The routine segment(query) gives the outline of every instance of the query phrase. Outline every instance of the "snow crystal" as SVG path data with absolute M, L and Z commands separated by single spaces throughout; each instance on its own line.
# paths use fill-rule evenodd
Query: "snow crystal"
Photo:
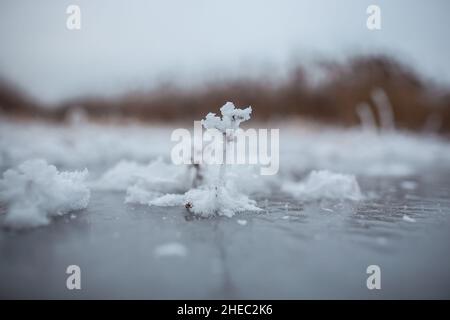
M 154 252 L 157 257 L 171 256 L 175 256 L 182 257 L 186 256 L 188 252 L 187 248 L 182 244 L 177 242 L 168 242 L 170 243 L 163 244 L 156 247 Z
M 336 173 L 323 170 L 324 171 L 312 171 L 304 181 L 298 183 L 288 182 L 283 185 L 282 189 L 296 197 L 308 200 L 319 199 L 347 199 L 356 201 L 362 199 L 360 188 L 356 180 L 355 176 Z
M 49 224 L 49 217 L 65 214 L 77 210 L 83 209 L 87 207 L 90 196 L 90 191 L 85 184 L 85 180 L 88 173 L 86 169 L 84 171 L 64 172 L 59 172 L 54 165 L 48 165 L 45 160 L 29 160 L 19 165 L 17 169 L 9 169 L 3 173 L 3 177 L 0 181 L 0 201 L 6 203 L 8 209 L 3 223 L 8 227 L 19 228 L 32 227 Z

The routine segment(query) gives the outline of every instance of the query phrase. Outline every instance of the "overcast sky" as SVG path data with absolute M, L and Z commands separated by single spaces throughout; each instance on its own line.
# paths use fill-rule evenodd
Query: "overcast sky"
M 231 76 L 242 73 L 251 73 L 265 66 L 284 67 L 295 57 L 305 64 L 317 58 L 339 58 L 358 53 L 383 52 L 396 56 L 400 60 L 412 65 L 426 77 L 448 86 L 450 82 L 450 18 L 450 1 L 446 0 L 340 0 L 157 0 L 0 0 L 0 76 L 18 85 L 33 96 L 45 102 L 55 102 L 82 94 L 111 94 L 123 92 L 130 89 L 151 87 L 157 80 L 175 78 L 182 83 L 191 84 L 206 78 Z M 381 7 L 382 27 L 381 31 L 369 31 L 366 27 L 366 9 L 372 3 Z M 71 31 L 66 28 L 66 7 L 76 3 L 81 9 L 81 30 Z

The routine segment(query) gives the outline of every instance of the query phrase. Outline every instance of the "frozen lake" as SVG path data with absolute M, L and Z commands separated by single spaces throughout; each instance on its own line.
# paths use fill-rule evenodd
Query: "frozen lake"
M 239 299 L 272 298 L 450 298 L 450 259 L 449 252 L 450 208 L 448 176 L 439 175 L 420 180 L 419 189 L 406 191 L 402 188 L 398 179 L 366 179 L 361 182 L 362 186 L 369 184 L 384 194 L 383 200 L 368 200 L 358 204 L 324 201 L 306 204 L 275 194 L 267 201 L 259 199 L 265 209 L 263 213 L 241 214 L 231 218 L 192 219 L 183 208 L 158 208 L 124 204 L 122 195 L 111 192 L 93 192 L 89 207 L 75 216 L 63 216 L 47 227 L 21 232 L 0 230 L 0 298 L 181 298 L 185 299 L 208 298 L 234 298 Z M 82 275 L 82 290 L 66 290 L 66 267 L 72 264 L 80 265 Z M 382 290 L 368 290 L 366 286 L 366 267 L 373 264 L 380 265 L 382 277 Z M 158 248 L 169 243 L 182 244 L 186 251 L 166 255 L 158 253 Z M 404 220 L 404 214 L 416 221 Z
M 389 136 L 364 136 L 356 132 L 304 133 L 282 136 L 281 163 L 282 175 L 294 179 L 315 168 L 355 174 L 365 198 L 358 202 L 327 200 L 308 201 L 288 196 L 275 184 L 269 193 L 251 195 L 263 212 L 238 214 L 231 218 L 221 217 L 205 219 L 192 218 L 182 206 L 166 208 L 124 203 L 125 191 L 92 189 L 88 207 L 81 211 L 56 218 L 47 226 L 24 230 L 0 229 L 0 298 L 79 298 L 210 299 L 229 298 L 233 299 L 368 298 L 450 298 L 450 196 L 449 143 L 433 138 L 422 138 L 393 134 Z M 167 130 L 150 131 L 137 128 L 100 130 L 89 127 L 76 134 L 65 128 L 50 129 L 38 126 L 22 130 L 3 123 L 0 141 L 0 165 L 4 170 L 32 157 L 43 157 L 60 168 L 79 169 L 88 167 L 93 181 L 122 158 L 144 162 L 158 154 L 165 154 L 171 147 L 165 142 Z M 67 290 L 66 285 L 66 267 L 75 264 L 81 267 L 81 290 Z M 381 269 L 381 290 L 368 290 L 366 286 L 366 267 L 377 264 Z M 150 151 L 142 147 L 144 143 L 153 147 Z M 0 213 L 6 211 L 6 204 L 1 204 Z

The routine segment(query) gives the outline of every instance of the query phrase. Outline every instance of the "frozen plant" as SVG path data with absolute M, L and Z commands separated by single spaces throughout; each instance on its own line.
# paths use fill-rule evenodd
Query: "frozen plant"
M 233 216 L 235 212 L 246 211 L 253 211 L 258 209 L 255 205 L 256 203 L 245 196 L 238 193 L 234 187 L 229 184 L 227 186 L 225 172 L 226 168 L 227 150 L 226 144 L 230 143 L 234 138 L 235 130 L 237 130 L 242 122 L 250 119 L 252 108 L 238 109 L 232 102 L 228 102 L 220 108 L 221 114 L 221 118 L 214 113 L 208 113 L 206 117 L 201 122 L 205 129 L 215 129 L 222 133 L 222 160 L 219 175 L 214 184 L 191 190 L 185 194 L 185 207 L 191 212 L 197 215 L 204 215 L 208 216 L 216 214 L 217 215 Z
M 250 119 L 250 115 L 252 111 L 252 107 L 248 107 L 244 109 L 236 109 L 233 103 L 228 102 L 220 108 L 222 116 L 221 118 L 214 113 L 208 113 L 206 117 L 201 122 L 205 129 L 214 129 L 220 131 L 223 137 L 222 152 L 222 162 L 220 166 L 220 172 L 217 185 L 215 187 L 216 193 L 220 193 L 225 185 L 226 156 L 227 157 L 226 151 L 227 149 L 226 144 L 230 143 L 234 138 L 234 131 L 239 128 L 240 123 Z M 216 195 L 218 198 L 219 194 Z
M 88 173 L 86 169 L 84 171 L 64 172 L 59 172 L 54 165 L 48 165 L 45 160 L 29 160 L 19 165 L 17 169 L 9 169 L 3 173 L 3 177 L 0 181 L 0 202 L 4 203 L 7 207 L 7 211 L 3 221 L 6 226 L 14 228 L 19 228 L 34 227 L 48 224 L 50 221 L 50 217 L 61 215 L 74 211 L 86 208 L 90 198 L 90 191 L 84 182 Z
M 256 206 L 256 202 L 241 194 L 231 181 L 227 181 L 225 172 L 226 168 L 226 144 L 230 142 L 234 139 L 235 130 L 237 130 L 242 122 L 250 119 L 251 107 L 243 109 L 237 109 L 232 102 L 228 102 L 220 109 L 221 117 L 213 113 L 209 113 L 201 123 L 207 129 L 214 129 L 219 131 L 222 135 L 222 160 L 217 178 L 205 177 L 202 175 L 207 172 L 205 167 L 194 167 L 194 183 L 193 188 L 183 194 L 167 194 L 157 197 L 146 188 L 146 190 L 129 189 L 127 193 L 127 202 L 139 202 L 137 203 L 159 206 L 175 206 L 184 205 L 189 212 L 196 215 L 205 217 L 215 215 L 222 215 L 230 217 L 238 212 L 247 211 L 257 211 L 261 210 Z

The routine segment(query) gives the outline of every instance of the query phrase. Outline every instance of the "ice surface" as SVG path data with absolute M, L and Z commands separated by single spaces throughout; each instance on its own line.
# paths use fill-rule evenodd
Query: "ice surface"
M 75 293 L 66 289 L 64 271 L 69 264 L 75 263 L 88 268 L 89 284 L 76 294 L 81 298 L 198 299 L 246 299 L 353 298 L 357 299 L 428 298 L 448 299 L 450 261 L 448 254 L 450 219 L 449 180 L 450 150 L 448 141 L 434 136 L 423 136 L 397 131 L 384 132 L 377 134 L 356 129 L 342 129 L 272 123 L 269 127 L 280 128 L 280 173 L 272 177 L 260 177 L 255 170 L 242 166 L 226 167 L 227 181 L 234 183 L 236 189 L 256 200 L 263 212 L 238 214 L 231 218 L 189 219 L 184 206 L 185 192 L 174 193 L 155 191 L 134 179 L 128 180 L 116 192 L 94 190 L 88 207 L 73 220 L 68 216 L 53 220 L 51 228 L 15 233 L 0 227 L 0 298 L 72 299 Z M 30 124 L 25 131 L 22 123 L 0 123 L 0 160 L 2 169 L 15 168 L 24 160 L 39 156 L 56 165 L 61 170 L 88 168 L 93 183 L 118 162 L 124 159 L 144 168 L 161 156 L 167 160 L 171 148 L 170 135 L 172 129 L 121 124 L 115 127 L 86 124 L 80 127 Z M 313 170 L 326 170 L 348 175 L 355 175 L 364 195 L 373 190 L 379 197 L 366 197 L 358 203 L 351 201 L 296 201 L 279 190 L 284 181 L 296 181 L 295 185 L 306 182 L 302 179 Z M 389 290 L 366 290 L 366 267 L 374 262 L 390 271 L 383 273 L 384 283 L 389 283 Z M 124 205 L 125 190 L 135 188 L 132 194 L 146 206 Z M 147 206 L 148 202 L 159 198 L 167 203 L 178 203 L 175 207 Z M 6 218 L 9 202 L 1 199 L 0 220 Z M 416 188 L 411 191 L 401 186 L 406 181 L 416 182 Z M 208 168 L 207 178 L 217 176 L 216 168 Z M 181 244 L 187 251 L 184 257 L 182 251 L 169 243 Z M 124 178 L 134 170 L 130 165 L 130 171 L 122 170 Z M 164 161 L 170 170 L 179 170 L 168 162 Z M 249 222 L 242 227 L 237 220 Z
M 154 252 L 157 257 L 175 256 L 182 257 L 186 256 L 188 252 L 187 248 L 182 244 L 177 242 L 171 242 L 163 244 L 162 244 L 156 247 Z
M 362 194 L 359 186 L 356 180 L 355 176 L 336 173 L 323 170 L 324 171 L 312 171 L 304 181 L 298 183 L 292 182 L 286 182 L 283 186 L 283 190 L 298 198 L 306 200 L 323 199 L 344 199 L 357 201 L 362 199 Z
M 66 172 L 59 172 L 54 165 L 48 165 L 45 160 L 30 160 L 19 165 L 17 169 L 10 169 L 3 173 L 3 177 L 0 181 L 0 201 L 6 203 L 8 209 L 3 222 L 7 226 L 15 228 L 34 227 L 49 224 L 49 217 L 65 214 L 77 210 L 83 209 L 87 207 L 90 196 L 90 191 L 86 185 L 85 180 L 88 173 L 86 169 L 84 171 Z

